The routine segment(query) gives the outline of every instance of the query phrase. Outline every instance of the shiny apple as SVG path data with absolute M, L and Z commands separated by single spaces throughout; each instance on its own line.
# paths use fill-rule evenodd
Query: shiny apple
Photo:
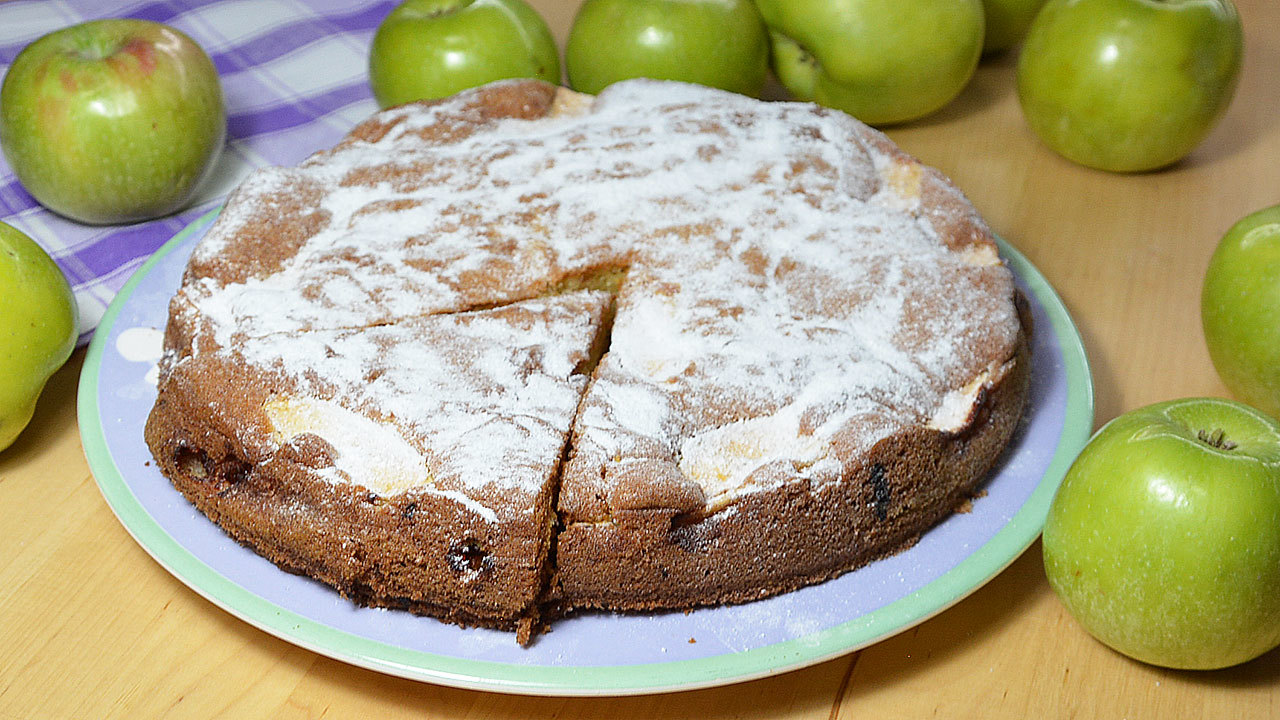
M 377 28 L 370 50 L 369 69 L 370 85 L 377 101 L 383 108 L 412 101 L 439 98 L 494 81 L 512 78 L 536 78 L 559 84 L 561 76 L 558 51 L 544 19 L 523 0 L 407 0 L 390 12 Z
M 1099 640 L 1122 653 L 1148 663 L 1180 669 L 1215 669 L 1248 661 L 1280 645 L 1280 422 L 1250 407 L 1227 399 L 1191 398 L 1160 403 L 1128 412 L 1107 424 L 1089 442 L 1069 470 L 1053 500 L 1043 534 L 1044 565 L 1051 586 L 1076 620 Z
M 1280 418 L 1280 204 L 1248 215 L 1231 227 L 1218 244 L 1206 271 L 1201 298 L 1201 318 L 1206 343 L 1213 363 L 1220 377 L 1236 398 Z
M 842 110 L 867 123 L 881 125 L 904 122 L 926 116 L 950 102 L 964 89 L 975 69 L 983 48 L 984 20 L 982 0 L 756 0 L 772 38 L 772 66 L 780 81 L 795 97 Z
M 1009 49 L 1022 40 L 1039 10 L 1044 4 L 1046 0 L 983 0 L 985 19 L 985 31 L 983 53 L 997 53 Z
M 751 0 L 586 0 L 575 15 L 566 44 L 566 67 L 571 88 L 593 94 L 619 80 L 641 77 L 697 83 L 758 97 L 768 74 L 768 36 L 755 5 Z
M 44 206 L 71 219 L 90 224 L 117 224 L 149 219 L 175 212 L 187 204 L 212 168 L 225 143 L 226 119 L 220 82 L 212 61 L 199 45 L 179 31 L 159 23 L 133 19 L 103 19 L 71 26 L 41 37 L 22 50 L 11 65 L 0 88 L 0 146 L 23 187 Z
M 1192 152 L 1225 111 L 1233 95 L 1241 65 L 1242 31 L 1239 17 L 1230 0 L 1049 0 L 1034 20 L 1021 51 L 1017 74 L 1019 98 L 1028 124 L 1047 146 L 1074 162 L 1102 170 L 1128 172 L 1153 170 L 1172 164 Z
M 26 235 L 8 224 L 0 223 L 0 451 L 11 445 L 31 419 L 38 398 L 49 377 L 67 360 L 75 346 L 77 335 L 77 317 L 75 301 L 65 276 L 43 249 Z

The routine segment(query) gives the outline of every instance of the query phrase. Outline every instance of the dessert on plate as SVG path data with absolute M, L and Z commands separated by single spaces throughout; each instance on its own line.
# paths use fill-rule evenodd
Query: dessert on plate
M 229 534 L 286 569 L 316 577 L 359 603 L 412 610 L 458 623 L 515 629 L 523 642 L 548 618 L 581 609 L 640 611 L 748 601 L 825 580 L 901 549 L 969 501 L 1009 441 L 1023 412 L 1029 373 L 1026 314 L 987 225 L 953 184 L 853 118 L 815 105 L 765 102 L 697 86 L 637 79 L 590 97 L 536 81 L 502 81 L 442 100 L 383 110 L 297 167 L 258 170 L 234 194 L 194 252 L 170 308 L 158 395 L 145 435 L 162 471 L 187 498 Z

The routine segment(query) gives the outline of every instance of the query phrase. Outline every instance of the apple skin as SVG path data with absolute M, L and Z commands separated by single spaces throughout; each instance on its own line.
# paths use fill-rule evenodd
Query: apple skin
M 65 276 L 44 250 L 26 235 L 9 225 L 0 222 L 0 452 L 11 445 L 31 419 L 37 399 L 48 379 L 70 356 L 77 340 L 77 316 L 75 300 Z
M 984 54 L 1002 52 L 1016 45 L 1024 36 L 1046 0 L 983 0 L 985 19 L 985 33 L 983 47 Z
M 759 97 L 768 73 L 769 40 L 758 10 L 752 0 L 586 0 L 575 15 L 566 44 L 566 67 L 571 88 L 593 95 L 616 81 L 640 77 L 695 83 Z
M 842 110 L 869 124 L 884 125 L 905 122 L 928 115 L 954 99 L 966 86 L 978 63 L 983 46 L 984 20 L 982 0 L 757 0 L 773 42 L 772 66 L 781 83 L 797 98 Z
M 1018 94 L 1028 124 L 1047 146 L 1070 160 L 1089 167 L 1116 172 L 1142 172 L 1166 167 L 1192 152 L 1225 111 L 1233 95 L 1240 71 L 1243 41 L 1240 19 L 1230 0 L 1049 0 L 1033 22 L 1021 51 L 1017 74 Z
M 512 78 L 536 78 L 559 84 L 561 77 L 558 51 L 546 22 L 524 0 L 408 0 L 392 10 L 378 27 L 371 45 L 369 71 L 371 88 L 380 106 L 384 108 L 413 101 L 440 98 L 494 81 Z
M 1280 419 L 1280 204 L 1252 213 L 1233 225 L 1218 244 L 1207 269 L 1201 296 L 1201 318 L 1207 347 L 1218 374 L 1235 397 Z
M 0 146 L 20 182 L 35 199 L 54 212 L 86 224 L 121 224 L 167 215 L 187 205 L 224 147 L 226 118 L 221 87 L 215 67 L 203 49 L 183 33 L 159 23 L 132 19 L 102 19 L 71 26 L 43 36 L 24 48 L 11 65 L 0 89 Z
M 1094 436 L 1069 470 L 1052 503 L 1043 534 L 1044 564 L 1051 586 L 1076 620 L 1104 644 L 1143 662 L 1179 669 L 1215 669 L 1248 661 L 1280 645 L 1280 425 L 1271 417 L 1238 402 L 1211 398 L 1190 398 L 1159 403 L 1132 411 L 1112 420 Z

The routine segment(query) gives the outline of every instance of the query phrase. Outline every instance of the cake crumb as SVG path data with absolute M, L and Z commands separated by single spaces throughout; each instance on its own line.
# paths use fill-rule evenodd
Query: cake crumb
M 531 644 L 537 629 L 537 618 L 527 616 L 520 619 L 517 624 L 516 641 L 522 647 L 527 647 Z

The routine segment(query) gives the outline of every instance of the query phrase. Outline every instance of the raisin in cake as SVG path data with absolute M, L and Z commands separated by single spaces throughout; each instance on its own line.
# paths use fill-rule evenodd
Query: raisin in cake
M 966 502 L 1009 441 L 1025 403 L 1029 366 L 1025 323 L 1016 290 L 986 225 L 953 184 L 847 115 L 808 104 L 768 103 L 701 87 L 650 81 L 620 82 L 593 99 L 535 81 L 503 81 L 447 99 L 384 110 L 299 166 L 259 170 L 236 191 L 193 255 L 171 307 L 158 398 L 145 434 L 162 471 L 198 507 L 234 537 L 287 569 L 316 577 L 361 603 L 404 608 L 452 621 L 529 631 L 538 617 L 585 608 L 642 610 L 745 601 L 821 581 L 898 550 Z

